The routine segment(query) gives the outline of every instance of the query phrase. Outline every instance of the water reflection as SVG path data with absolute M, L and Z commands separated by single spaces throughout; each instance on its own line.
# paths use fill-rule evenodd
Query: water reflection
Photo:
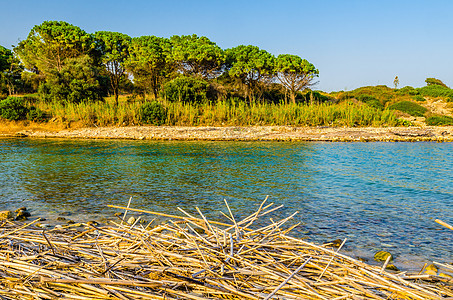
M 285 217 L 296 210 L 300 212 L 293 222 L 302 222 L 296 234 L 309 236 L 311 240 L 321 242 L 337 238 L 349 238 L 350 249 L 364 249 L 371 251 L 386 248 L 400 256 L 452 260 L 450 250 L 453 245 L 451 233 L 432 222 L 436 217 L 452 223 L 453 169 L 452 144 L 420 143 L 356 143 L 192 142 L 30 140 L 0 140 L 0 205 L 7 210 L 23 205 L 29 207 L 35 215 L 46 216 L 51 219 L 62 213 L 78 219 L 110 217 L 114 211 L 106 208 L 107 204 L 125 205 L 131 195 L 134 207 L 173 213 L 178 206 L 193 213 L 196 205 L 211 217 L 220 218 L 219 209 L 223 209 L 223 198 L 227 199 L 238 217 L 249 215 L 268 194 L 273 202 L 286 205 L 275 218 Z

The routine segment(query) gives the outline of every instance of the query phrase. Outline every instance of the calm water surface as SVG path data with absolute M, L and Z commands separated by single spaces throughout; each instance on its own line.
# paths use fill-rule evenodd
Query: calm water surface
M 112 141 L 0 139 L 0 209 L 14 209 L 26 205 L 34 216 L 44 216 L 51 221 L 62 215 L 74 220 L 111 218 L 115 210 L 106 208 L 107 204 L 126 205 L 132 195 L 132 207 L 175 214 L 176 206 L 195 213 L 195 205 L 213 219 L 222 219 L 219 210 L 224 210 L 223 198 L 227 200 L 237 216 L 246 216 L 254 211 L 268 194 L 271 201 L 285 206 L 271 217 L 275 219 L 286 217 L 295 211 L 299 211 L 293 222 L 302 222 L 293 234 L 317 242 L 348 238 L 346 250 L 368 258 L 374 251 L 385 249 L 395 254 L 397 263 L 405 267 L 417 266 L 428 260 L 452 262 L 453 232 L 435 223 L 434 219 L 438 218 L 453 224 L 453 143 L 371 143 L 191 142 Z

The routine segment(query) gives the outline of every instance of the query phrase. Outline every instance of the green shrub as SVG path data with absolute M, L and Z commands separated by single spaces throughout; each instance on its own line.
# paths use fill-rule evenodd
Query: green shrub
M 37 93 L 35 94 L 27 94 L 22 96 L 23 102 L 25 104 L 29 105 L 33 105 L 37 103 L 40 99 Z
M 389 106 L 389 109 L 398 110 L 402 112 L 407 113 L 413 116 L 417 116 L 422 117 L 427 110 L 426 108 L 420 105 L 410 101 L 401 101 L 393 104 Z
M 381 109 L 384 107 L 387 102 L 392 101 L 396 97 L 395 90 L 384 85 L 379 85 L 377 86 L 367 86 L 356 89 L 347 93 L 351 98 L 355 98 L 364 102 L 371 106 Z M 371 101 L 374 99 L 378 100 L 382 105 L 382 106 L 375 101 Z M 369 104 L 366 100 L 370 100 Z M 361 99 L 360 97 L 366 97 Z M 344 100 L 341 97 L 340 100 Z
M 28 110 L 28 111 L 26 115 L 27 120 L 38 122 L 42 122 L 46 120 L 46 116 L 44 112 L 41 110 L 33 106 L 31 106 Z
M 0 102 L 0 117 L 9 120 L 21 120 L 26 119 L 27 114 L 28 112 L 28 108 L 23 105 L 22 100 L 22 99 L 15 97 L 8 97 Z
M 163 88 L 161 92 L 161 96 L 166 99 L 174 102 L 178 101 L 188 103 L 201 103 L 207 100 L 212 100 L 212 95 L 210 95 L 210 84 L 206 81 L 190 77 L 179 77 L 166 83 Z
M 425 96 L 436 97 L 440 97 L 444 98 L 448 101 L 453 101 L 453 90 L 443 86 L 439 85 L 431 85 L 420 88 L 417 89 L 421 95 Z
M 151 101 L 153 102 L 147 102 L 142 105 L 140 109 L 140 113 L 141 121 L 146 124 L 150 124 L 159 126 L 160 125 L 164 124 L 165 121 L 167 117 L 167 110 L 160 102 L 156 101 Z
M 397 94 L 402 95 L 418 95 L 419 93 L 420 92 L 416 89 L 410 86 L 406 86 L 402 88 L 395 91 Z
M 426 121 L 425 121 L 427 125 L 436 126 L 449 125 L 453 125 L 453 118 L 449 116 L 438 115 L 434 115 L 426 119 Z
M 412 99 L 419 102 L 426 102 L 426 100 L 423 96 L 417 95 L 415 96 L 413 96 Z
M 435 78 L 426 78 L 425 82 L 426 82 L 428 86 L 433 85 L 437 85 L 442 86 L 446 88 L 447 88 L 449 87 L 440 80 Z
M 375 97 L 368 95 L 364 94 L 358 96 L 357 99 L 358 100 L 367 104 L 368 105 L 377 109 L 384 109 L 384 105 L 377 99 Z

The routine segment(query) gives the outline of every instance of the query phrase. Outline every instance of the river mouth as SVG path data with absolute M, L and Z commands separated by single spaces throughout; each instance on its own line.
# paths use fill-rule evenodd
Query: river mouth
M 0 139 L 0 204 L 3 209 L 15 209 L 25 205 L 34 216 L 45 217 L 51 223 L 58 223 L 58 217 L 79 221 L 95 220 L 104 222 L 114 218 L 115 209 L 107 208 L 108 204 L 125 206 L 132 196 L 131 207 L 174 214 L 179 206 L 190 213 L 196 213 L 196 206 L 211 219 L 224 219 L 219 210 L 224 211 L 224 198 L 228 202 L 234 214 L 239 218 L 247 216 L 257 208 L 265 198 L 284 207 L 268 217 L 280 219 L 299 212 L 287 226 L 301 223 L 292 233 L 316 243 L 348 238 L 344 251 L 372 261 L 372 254 L 380 250 L 389 250 L 395 257 L 395 265 L 404 268 L 419 268 L 423 263 L 435 260 L 449 263 L 453 261 L 451 231 L 435 223 L 433 219 L 440 219 L 452 224 L 453 200 L 453 145 L 446 143 L 388 143 L 256 142 L 221 142 L 56 140 Z M 148 221 L 152 216 L 143 215 Z

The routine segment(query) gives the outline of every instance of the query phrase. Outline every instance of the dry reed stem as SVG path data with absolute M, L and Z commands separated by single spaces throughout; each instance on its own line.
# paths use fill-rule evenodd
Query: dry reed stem
M 287 235 L 296 225 L 283 228 L 296 214 L 260 227 L 256 225 L 258 219 L 275 211 L 279 208 L 267 203 L 265 199 L 255 212 L 238 221 L 226 201 L 226 222 L 211 221 L 196 207 L 199 218 L 181 209 L 183 217 L 131 208 L 129 202 L 127 207 L 111 206 L 125 210 L 120 224 L 113 222 L 109 225 L 86 224 L 87 229 L 81 229 L 71 226 L 58 230 L 49 230 L 45 232 L 33 225 L 35 221 L 24 225 L 16 222 L 5 222 L 0 225 L 2 232 L 0 239 L 0 299 L 193 299 L 411 299 L 436 299 L 453 296 L 452 281 L 442 277 L 429 275 L 393 274 L 376 266 L 367 265 L 339 252 L 344 243 L 336 250 L 310 243 Z M 131 225 L 124 222 L 127 212 L 141 212 L 168 218 L 168 223 L 144 227 L 137 221 Z M 435 263 L 451 271 L 452 267 L 447 264 Z

